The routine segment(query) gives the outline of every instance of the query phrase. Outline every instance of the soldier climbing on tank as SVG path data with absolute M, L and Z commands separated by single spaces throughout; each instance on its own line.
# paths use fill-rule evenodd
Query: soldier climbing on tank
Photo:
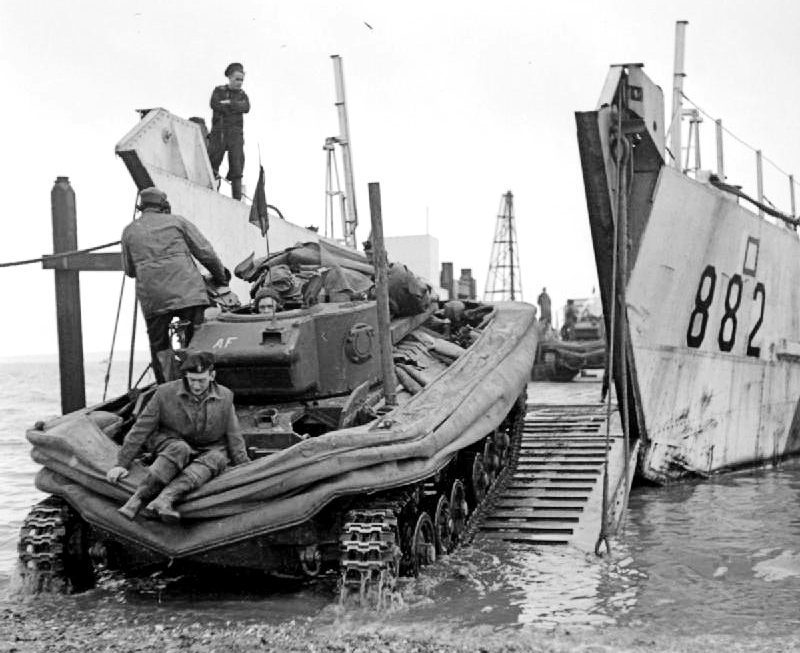
M 107 480 L 113 484 L 128 475 L 128 467 L 144 448 L 156 455 L 143 481 L 132 496 L 118 511 L 128 519 L 134 519 L 146 501 L 149 516 L 159 516 L 163 521 L 176 522 L 181 518 L 173 504 L 223 471 L 229 463 L 236 465 L 248 462 L 245 445 L 233 404 L 233 392 L 215 382 L 213 353 L 202 351 L 190 351 L 181 366 L 184 378 L 159 386 L 123 442 L 116 465 L 107 472 Z
M 551 312 L 551 299 L 547 292 L 546 287 L 543 287 L 542 291 L 536 300 L 540 310 L 540 322 L 549 327 L 551 324 L 552 317 Z
M 140 192 L 141 217 L 125 227 L 121 239 L 123 268 L 128 276 L 136 278 L 136 290 L 145 320 L 150 344 L 153 369 L 157 383 L 163 383 L 166 379 L 164 369 L 173 359 L 168 326 L 174 316 L 187 322 L 186 339 L 190 340 L 195 327 L 203 322 L 205 308 L 210 304 L 204 280 L 192 257 L 198 259 L 211 273 L 213 282 L 224 292 L 231 275 L 224 266 L 208 241 L 193 224 L 181 216 L 168 214 L 167 194 L 157 188 L 151 187 Z
M 242 88 L 244 73 L 242 63 L 231 63 L 226 68 L 224 73 L 228 80 L 227 84 L 215 87 L 211 95 L 210 104 L 213 113 L 211 131 L 208 138 L 209 157 L 215 178 L 219 179 L 219 169 L 226 150 L 228 154 L 228 172 L 226 178 L 231 182 L 233 199 L 241 200 L 242 196 L 241 192 L 244 163 L 243 114 L 249 112 L 250 108 L 249 98 Z

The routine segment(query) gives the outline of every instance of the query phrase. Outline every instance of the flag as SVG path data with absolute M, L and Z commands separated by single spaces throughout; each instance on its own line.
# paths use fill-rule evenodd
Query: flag
M 249 222 L 260 228 L 262 236 L 265 236 L 269 228 L 267 202 L 265 192 L 265 178 L 263 166 L 260 166 L 259 176 L 251 207 L 249 218 Z

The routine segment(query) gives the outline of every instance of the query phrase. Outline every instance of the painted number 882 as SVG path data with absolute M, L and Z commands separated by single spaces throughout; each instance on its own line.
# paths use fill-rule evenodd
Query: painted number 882
M 714 298 L 717 276 L 714 266 L 708 264 L 701 275 L 695 298 L 695 307 L 691 314 L 686 334 L 686 343 L 688 347 L 699 348 L 704 340 L 709 320 L 709 312 Z M 725 294 L 724 312 L 719 327 L 717 341 L 720 351 L 729 352 L 734 348 L 738 325 L 738 310 L 742 302 L 743 284 L 741 275 L 737 273 L 730 277 Z M 750 332 L 747 342 L 746 356 L 759 358 L 760 348 L 752 344 L 763 322 L 765 302 L 765 288 L 763 282 L 756 282 L 753 292 L 752 299 L 759 302 L 759 315 Z

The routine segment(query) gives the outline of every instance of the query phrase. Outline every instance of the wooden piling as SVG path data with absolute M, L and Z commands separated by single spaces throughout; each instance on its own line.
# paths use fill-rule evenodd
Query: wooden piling
M 86 406 L 79 275 L 79 271 L 75 269 L 55 269 L 55 282 L 61 394 L 61 407 L 64 414 L 68 413 Z M 77 249 L 77 226 L 75 194 L 67 177 L 58 177 L 51 192 L 53 243 L 53 250 L 55 254 Z
M 390 329 L 390 320 L 388 286 L 388 261 L 383 236 L 381 202 L 379 183 L 373 182 L 368 184 L 371 219 L 371 238 L 373 261 L 375 273 L 379 344 L 383 384 L 386 406 L 397 406 L 396 388 L 397 382 L 395 376 L 392 352 L 392 345 Z

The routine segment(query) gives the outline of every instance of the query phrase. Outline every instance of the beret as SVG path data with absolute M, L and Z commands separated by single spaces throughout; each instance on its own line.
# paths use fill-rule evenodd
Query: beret
M 180 366 L 180 372 L 186 372 L 201 373 L 209 370 L 213 368 L 215 362 L 215 358 L 213 353 L 206 351 L 189 351 Z

